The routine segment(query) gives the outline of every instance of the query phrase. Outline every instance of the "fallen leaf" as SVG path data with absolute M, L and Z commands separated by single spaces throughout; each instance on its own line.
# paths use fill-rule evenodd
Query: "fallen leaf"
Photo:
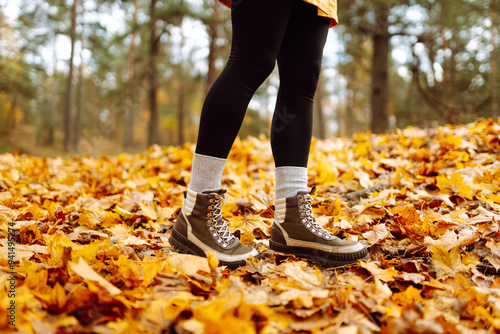
M 485 258 L 496 270 L 500 269 L 500 242 L 497 242 L 489 241 L 486 243 L 486 247 L 490 249 L 491 253 L 486 256 Z
M 373 227 L 373 229 L 362 234 L 364 238 L 366 238 L 369 244 L 373 245 L 382 240 L 383 240 L 391 235 L 389 233 L 385 224 L 378 224 Z
M 460 195 L 468 199 L 472 200 L 474 193 L 470 185 L 464 184 L 464 180 L 463 176 L 459 173 L 455 172 L 456 173 L 451 174 L 449 178 L 442 176 L 436 176 L 437 187 L 443 191 L 444 193 L 448 193 Z
M 70 263 L 70 268 L 85 280 L 93 281 L 97 283 L 107 290 L 111 295 L 117 295 L 121 293 L 121 290 L 116 287 L 107 281 L 90 267 L 81 257 L 78 263 Z
M 462 263 L 460 253 L 458 247 L 454 248 L 449 252 L 441 245 L 436 245 L 431 249 L 432 257 L 433 267 L 436 271 L 438 279 L 444 279 L 448 277 L 455 277 L 457 273 L 465 272 L 469 269 Z
M 367 270 L 375 277 L 381 280 L 381 281 L 388 282 L 394 281 L 396 275 L 397 276 L 398 275 L 398 271 L 393 268 L 386 269 L 382 269 L 374 262 L 361 262 L 360 265 L 363 268 Z

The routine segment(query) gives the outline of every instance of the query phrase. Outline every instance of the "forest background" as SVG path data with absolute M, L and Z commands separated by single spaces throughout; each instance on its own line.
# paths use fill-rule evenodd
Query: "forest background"
M 230 10 L 213 0 L 0 0 L 0 153 L 16 151 L 37 155 L 56 156 L 116 154 L 120 152 L 140 152 L 152 144 L 177 145 L 195 141 L 201 107 L 206 93 L 222 69 L 229 54 L 231 37 Z M 500 0 L 339 0 L 340 25 L 330 30 L 322 72 L 316 98 L 314 135 L 319 138 L 334 136 L 348 137 L 357 132 L 371 131 L 377 133 L 409 126 L 428 128 L 447 123 L 465 123 L 481 117 L 499 117 Z M 253 98 L 240 133 L 241 137 L 267 135 L 279 83 L 276 69 Z

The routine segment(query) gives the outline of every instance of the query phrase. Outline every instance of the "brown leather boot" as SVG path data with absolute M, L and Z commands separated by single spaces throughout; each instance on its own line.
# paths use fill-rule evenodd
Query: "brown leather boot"
M 231 232 L 228 227 L 228 222 L 222 218 L 221 211 L 221 206 L 225 198 L 226 190 L 219 189 L 212 191 L 205 191 L 201 193 L 193 192 L 189 190 L 186 193 L 185 203 L 173 228 L 169 241 L 176 251 L 205 257 L 205 252 L 210 252 L 216 255 L 219 260 L 219 265 L 225 265 L 232 269 L 246 264 L 246 259 L 251 256 L 258 258 L 259 254 L 257 250 L 241 243 Z
M 291 254 L 301 257 L 323 264 L 331 266 L 340 266 L 355 263 L 360 259 L 368 259 L 368 250 L 360 243 L 341 239 L 326 230 L 316 222 L 312 214 L 312 208 L 311 206 L 312 198 L 307 191 L 299 191 L 296 196 L 289 197 L 285 199 L 278 200 L 276 204 L 275 219 L 271 232 L 270 248 L 275 251 L 283 253 Z

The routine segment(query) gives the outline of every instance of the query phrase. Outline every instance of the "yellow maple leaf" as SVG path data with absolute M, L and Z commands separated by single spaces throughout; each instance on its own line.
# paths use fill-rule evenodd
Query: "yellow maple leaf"
M 423 240 L 427 236 L 434 236 L 435 232 L 435 228 L 432 220 L 426 218 L 422 220 L 419 213 L 417 211 L 414 206 L 406 206 L 404 207 L 398 207 L 394 209 L 391 209 L 391 212 L 396 215 L 395 220 L 399 225 L 399 227 L 403 233 L 405 233 L 411 239 Z
M 366 156 L 369 154 L 373 146 L 371 142 L 367 140 L 365 141 L 360 143 L 355 146 L 352 150 L 354 153 L 361 157 Z
M 108 271 L 112 273 L 112 282 L 120 282 L 124 283 L 128 287 L 137 287 L 142 284 L 143 276 L 143 268 L 133 261 L 129 260 L 125 254 L 121 254 L 117 260 L 112 260 L 111 263 L 108 267 Z
M 374 262 L 362 262 L 361 261 L 360 266 L 368 271 L 375 277 L 381 280 L 381 281 L 388 282 L 394 281 L 396 275 L 398 275 L 398 271 L 393 268 L 393 267 L 386 269 L 382 269 Z
M 46 210 L 40 207 L 40 205 L 36 204 L 31 204 L 30 206 L 29 204 L 28 210 L 32 215 L 33 216 L 32 219 L 37 220 L 46 218 L 49 214 L 50 213 Z
M 248 215 L 244 215 L 234 216 L 229 218 L 230 224 L 229 226 L 230 230 L 234 232 L 238 230 L 242 233 L 253 232 L 256 228 L 260 228 L 264 233 L 269 227 L 269 225 L 265 219 L 260 216 L 251 214 L 246 214 Z
M 103 217 L 101 217 L 102 222 L 101 223 L 101 227 L 104 228 L 108 228 L 116 224 L 118 224 L 122 222 L 121 216 L 117 213 L 110 211 L 106 211 Z
M 423 301 L 424 300 L 421 294 L 422 291 L 410 285 L 404 292 L 395 293 L 390 296 L 390 299 L 398 304 L 403 306 L 406 305 L 412 305 L 415 303 L 419 303 Z
M 337 168 L 333 167 L 330 162 L 326 159 L 321 159 L 315 166 L 311 168 L 311 174 L 314 175 L 314 179 L 317 184 L 326 185 L 332 184 L 336 181 L 339 174 Z
M 247 245 L 251 246 L 253 242 L 255 237 L 253 233 L 253 232 L 248 231 L 241 234 L 240 238 L 240 242 L 246 245 Z
M 319 206 L 313 208 L 313 212 L 318 215 L 333 216 L 341 215 L 345 215 L 342 210 L 342 204 L 339 198 L 337 197 L 336 196 L 335 200 L 328 199 L 321 202 Z
M 443 134 L 439 135 L 436 139 L 440 144 L 441 146 L 440 150 L 444 153 L 450 150 L 457 150 L 460 145 L 461 145 L 462 141 L 462 137 L 456 136 L 451 133 L 444 136 Z
M 39 264 L 33 263 L 25 268 L 26 276 L 25 282 L 26 286 L 33 291 L 37 291 L 43 293 L 48 293 L 50 287 L 47 286 L 48 272 L 47 270 L 42 268 Z
M 80 215 L 79 219 L 79 223 L 81 226 L 85 226 L 91 229 L 95 229 L 100 223 L 101 221 L 97 214 L 91 211 L 86 210 Z
M 57 281 L 53 288 L 49 288 L 45 293 L 35 291 L 33 292 L 36 298 L 41 301 L 46 309 L 52 312 L 59 312 L 64 311 L 64 307 L 67 300 L 67 296 L 65 291 L 63 287 Z M 37 283 L 40 284 L 40 282 Z
M 473 199 L 474 192 L 470 186 L 463 183 L 464 179 L 460 173 L 456 172 L 451 174 L 449 178 L 442 176 L 436 176 L 437 187 L 444 193 L 449 194 L 459 195 L 471 200 Z
M 450 277 L 455 277 L 457 273 L 464 272 L 468 271 L 468 268 L 462 263 L 461 258 L 458 247 L 453 248 L 449 253 L 442 245 L 436 245 L 431 249 L 432 257 L 433 267 L 436 271 L 438 279 L 444 279 Z

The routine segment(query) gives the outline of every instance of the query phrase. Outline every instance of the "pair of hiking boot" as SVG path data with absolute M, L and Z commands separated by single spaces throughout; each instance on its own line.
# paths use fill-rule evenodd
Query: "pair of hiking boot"
M 354 263 L 369 256 L 367 249 L 360 243 L 341 239 L 333 235 L 318 224 L 313 217 L 311 204 L 312 198 L 307 191 L 300 191 L 294 196 L 279 200 L 276 204 L 275 219 L 271 229 L 270 249 L 281 253 L 292 254 L 327 266 L 339 266 Z M 219 261 L 219 265 L 224 265 L 232 269 L 245 265 L 246 259 L 252 256 L 256 258 L 260 256 L 257 250 L 241 243 L 229 230 L 227 221 L 222 218 L 222 204 L 225 199 L 226 190 L 220 189 L 198 193 L 187 190 L 185 203 L 174 226 L 169 241 L 176 251 L 204 257 L 207 251 L 215 254 Z

